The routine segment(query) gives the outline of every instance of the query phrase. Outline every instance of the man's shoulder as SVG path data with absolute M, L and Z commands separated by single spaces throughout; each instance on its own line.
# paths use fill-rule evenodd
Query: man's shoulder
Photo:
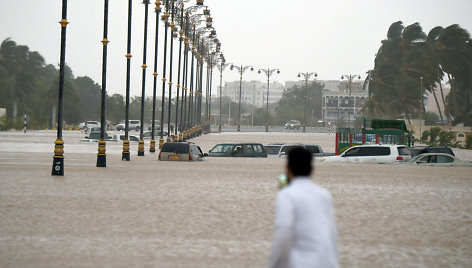
M 332 199 L 330 192 L 326 189 L 310 180 L 306 180 L 306 182 L 303 178 L 303 181 L 297 181 L 284 189 L 281 192 L 281 194 L 286 195 L 290 195 L 305 192 L 309 192 L 315 195 L 328 199 Z

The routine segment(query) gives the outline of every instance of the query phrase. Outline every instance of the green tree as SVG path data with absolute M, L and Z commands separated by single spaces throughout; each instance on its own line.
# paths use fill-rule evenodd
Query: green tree
M 306 100 L 306 110 L 305 114 L 307 123 L 308 126 L 313 125 L 321 118 L 322 108 L 322 90 L 324 89 L 324 85 L 315 81 L 308 84 L 308 87 L 302 86 L 301 87 L 297 86 L 285 90 L 279 103 L 279 105 L 276 109 L 275 121 L 279 124 L 283 124 L 290 120 L 299 120 L 303 125 L 305 102 Z

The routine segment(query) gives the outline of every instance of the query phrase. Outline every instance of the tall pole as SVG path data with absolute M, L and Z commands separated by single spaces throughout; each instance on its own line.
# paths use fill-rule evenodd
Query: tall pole
M 161 149 L 164 143 L 163 132 L 164 134 L 164 115 L 165 97 L 165 93 L 166 71 L 166 66 L 167 50 L 168 28 L 169 24 L 168 21 L 169 15 L 168 10 L 169 12 L 168 0 L 165 0 L 165 6 L 166 12 L 161 16 L 164 21 L 165 26 L 164 45 L 163 69 L 162 80 L 162 85 L 161 116 L 161 130 L 159 144 L 159 148 Z
M 127 60 L 126 85 L 126 98 L 125 103 L 126 101 L 125 114 L 125 137 L 123 143 L 122 160 L 126 161 L 130 161 L 130 155 L 129 148 L 130 150 L 129 141 L 129 113 L 130 83 L 130 79 L 131 57 L 132 57 L 131 52 L 131 36 L 132 30 L 131 32 L 132 12 L 132 0 L 128 0 L 128 21 L 127 44 L 127 52 L 126 56 Z
M 253 71 L 253 67 L 251 66 L 246 66 L 240 65 L 242 66 L 231 65 L 231 68 L 229 69 L 233 70 L 235 67 L 240 74 L 240 80 L 239 97 L 238 122 L 237 131 L 240 131 L 241 109 L 241 104 L 242 86 L 242 76 L 245 71 L 246 71 L 249 67 L 251 71 Z
M 155 152 L 155 123 L 156 103 L 157 81 L 157 77 L 158 51 L 158 47 L 159 25 L 159 17 L 161 9 L 160 6 L 160 0 L 156 0 L 155 4 L 156 20 L 155 38 L 154 61 L 153 84 L 153 102 L 152 115 L 151 132 L 150 150 L 148 150 L 152 153 Z
M 140 120 L 141 124 L 140 129 L 140 139 L 138 143 L 138 156 L 144 156 L 144 145 L 143 134 L 144 114 L 145 94 L 146 82 L 145 84 L 146 78 L 146 70 L 147 66 L 146 64 L 147 46 L 147 42 L 148 10 L 149 0 L 143 0 L 143 4 L 145 5 L 145 11 L 144 30 L 143 53 L 142 76 L 142 85 L 141 108 L 141 115 Z
M 421 103 L 419 118 L 420 118 L 419 127 L 419 136 L 421 140 L 422 130 L 422 119 L 423 103 L 423 77 L 420 77 L 420 81 Z
M 171 0 L 171 26 L 170 24 L 171 30 L 170 51 L 170 57 L 169 62 L 170 60 L 169 75 L 169 79 L 168 86 L 169 84 L 168 93 L 168 119 L 167 123 L 168 127 L 168 131 L 167 142 L 171 142 L 171 136 L 173 135 L 171 130 L 171 120 L 172 98 L 172 84 L 173 62 L 173 36 L 175 31 L 174 16 L 174 2 L 175 1 Z
M 179 91 L 181 87 L 180 82 L 181 82 L 180 78 L 181 72 L 181 63 L 182 49 L 183 33 L 184 35 L 183 26 L 183 15 L 184 5 L 185 4 L 181 3 L 180 8 L 181 13 L 180 14 L 180 19 L 181 17 L 180 24 L 181 28 L 179 32 L 179 46 L 178 67 L 178 78 L 177 85 L 176 106 L 175 127 L 175 131 L 176 135 L 175 140 L 180 141 L 182 141 L 182 135 L 177 132 L 182 131 L 180 127 L 179 120 L 179 100 L 180 94 L 179 96 Z M 182 94 L 183 96 L 183 91 Z
M 306 120 L 306 116 L 307 102 L 308 96 L 307 91 L 308 85 L 308 81 L 313 74 L 316 80 L 317 74 L 316 72 L 310 72 L 312 73 L 307 72 L 305 73 L 299 73 L 298 76 L 299 77 L 303 76 L 305 80 L 305 95 L 303 117 L 304 117 L 303 122 L 303 132 L 306 132 L 306 124 L 307 126 Z
M 266 103 L 267 107 L 266 116 L 266 130 L 264 131 L 268 132 L 269 114 L 269 93 L 270 81 L 270 77 L 276 70 L 277 74 L 281 73 L 279 69 L 272 69 L 268 68 L 266 69 L 259 69 L 258 73 L 264 72 L 267 77 L 267 86 Z
M 360 75 L 356 75 L 351 74 L 347 75 L 342 75 L 341 78 L 342 79 L 348 78 L 348 123 L 349 129 L 351 126 L 351 122 L 350 118 L 351 110 L 351 100 L 352 84 L 352 80 L 356 78 L 361 79 L 361 77 Z
M 100 139 L 98 143 L 98 150 L 96 166 L 99 167 L 106 167 L 106 148 L 105 133 L 106 129 L 105 112 L 106 88 L 106 80 L 107 58 L 107 45 L 109 42 L 107 38 L 108 30 L 108 0 L 104 0 L 104 19 L 103 38 L 102 42 L 103 46 L 103 50 L 102 73 L 102 79 L 101 102 L 101 122 L 100 135 Z
M 222 130 L 222 76 L 224 65 L 225 64 L 223 60 L 220 65 L 220 80 L 219 97 L 219 124 L 218 131 L 221 132 Z
M 59 83 L 58 106 L 57 116 L 58 120 L 57 127 L 57 138 L 55 142 L 54 157 L 53 155 L 52 176 L 64 176 L 64 149 L 64 142 L 62 139 L 63 115 L 62 116 L 63 104 L 64 76 L 65 66 L 66 39 L 66 28 L 68 23 L 67 18 L 67 0 L 62 0 L 62 18 L 60 22 L 61 26 L 61 41 L 60 62 Z

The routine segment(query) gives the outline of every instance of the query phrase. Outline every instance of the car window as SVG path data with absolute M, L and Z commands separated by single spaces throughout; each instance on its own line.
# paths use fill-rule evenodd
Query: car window
M 362 156 L 386 156 L 390 155 L 390 148 L 388 147 L 359 147 L 360 149 L 359 155 Z
M 431 157 L 427 156 L 423 156 L 425 157 L 420 157 L 420 159 L 416 162 L 419 163 L 429 163 L 429 158 Z
M 437 163 L 451 163 L 455 160 L 451 157 L 442 155 L 438 155 L 437 158 Z
M 344 156 L 347 157 L 361 156 L 360 155 L 360 151 L 359 147 L 355 147 L 350 149 L 349 149 L 345 152 Z
M 243 150 L 241 145 L 237 145 L 237 147 L 236 145 L 233 151 L 234 153 L 239 154 L 243 153 Z
M 312 153 L 313 154 L 315 154 L 320 153 L 318 146 L 309 145 L 305 145 L 306 149 Z
M 264 153 L 264 150 L 262 145 L 258 144 L 254 144 L 253 147 L 255 152 L 258 153 Z
M 165 143 L 161 150 L 161 152 L 170 152 L 177 153 L 188 154 L 189 152 L 189 145 L 184 143 Z
M 220 145 L 216 145 L 212 150 L 211 148 L 210 152 L 217 153 L 228 153 L 232 152 L 234 145 L 222 144 L 218 144 Z
M 289 151 L 294 148 L 304 148 L 301 146 L 297 146 L 298 145 L 294 146 L 283 146 L 281 150 L 282 153 L 288 154 Z
M 409 155 L 410 153 L 409 149 L 406 147 L 398 147 L 398 151 L 399 155 Z
M 243 148 L 243 153 L 248 154 L 254 154 L 253 146 L 248 144 L 246 144 L 242 146 Z
M 267 154 L 278 154 L 281 146 L 264 146 L 264 150 L 265 150 Z

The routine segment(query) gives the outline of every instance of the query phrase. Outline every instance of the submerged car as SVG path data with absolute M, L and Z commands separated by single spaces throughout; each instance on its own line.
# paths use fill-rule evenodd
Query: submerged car
M 267 157 L 267 153 L 266 153 L 262 144 L 256 143 L 226 143 L 224 144 L 218 144 L 213 147 L 209 152 L 209 156 L 216 157 Z
M 297 120 L 291 120 L 285 124 L 285 129 L 298 129 L 296 130 L 300 129 L 301 125 L 299 121 Z
M 412 147 L 408 149 L 412 158 L 420 154 L 431 153 L 443 153 L 448 154 L 454 156 L 454 153 L 451 148 L 444 146 L 419 146 L 415 147 Z
M 410 160 L 411 158 L 407 147 L 403 145 L 372 144 L 371 144 L 369 145 L 364 145 L 354 146 L 346 150 L 340 155 L 325 157 L 320 160 L 323 162 L 342 162 L 347 163 L 351 162 L 358 163 L 388 163 L 405 162 Z
M 468 161 L 461 160 L 450 154 L 444 153 L 423 153 L 425 154 L 420 154 L 411 159 L 407 164 L 411 165 L 432 166 L 463 166 L 472 167 L 472 162 Z
M 158 158 L 161 161 L 202 161 L 204 157 L 208 156 L 208 154 L 204 154 L 199 146 L 192 142 L 168 142 L 163 145 Z

